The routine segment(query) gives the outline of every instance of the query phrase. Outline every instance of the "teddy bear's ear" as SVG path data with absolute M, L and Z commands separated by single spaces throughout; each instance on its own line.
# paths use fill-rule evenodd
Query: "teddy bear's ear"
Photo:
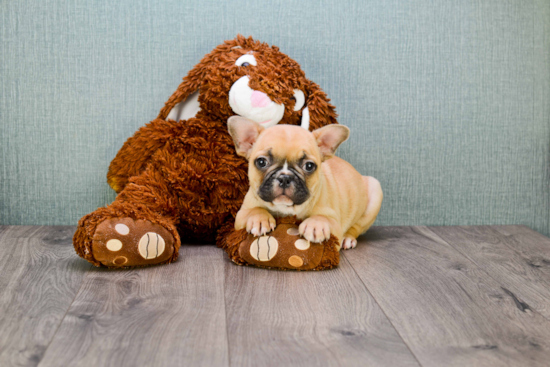
M 337 124 L 337 115 L 335 111 L 335 107 L 331 104 L 329 99 L 324 91 L 315 83 L 310 81 L 308 86 L 306 87 L 307 91 L 307 98 L 305 104 L 305 106 L 302 111 L 302 117 L 301 126 L 311 131 L 315 130 L 330 124 Z
M 187 119 L 195 116 L 199 112 L 200 108 L 198 99 L 199 95 L 199 88 L 202 80 L 208 69 L 208 64 L 205 57 L 201 62 L 194 67 L 187 75 L 177 89 L 165 104 L 158 116 L 159 119 L 165 120 L 169 119 L 177 121 Z
M 198 100 L 199 94 L 198 89 L 192 93 L 184 100 L 175 105 L 171 110 L 165 120 L 173 120 L 175 121 L 186 120 L 190 118 L 195 117 L 200 110 L 200 105 Z

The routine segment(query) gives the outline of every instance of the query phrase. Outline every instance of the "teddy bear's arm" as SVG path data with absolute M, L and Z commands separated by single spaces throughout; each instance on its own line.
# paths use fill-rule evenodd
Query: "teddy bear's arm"
M 111 161 L 107 175 L 107 183 L 118 193 L 123 190 L 128 182 L 129 178 L 137 175 L 144 169 L 146 164 L 150 158 L 158 149 L 163 147 L 167 141 L 177 133 L 177 123 L 174 121 L 165 121 L 161 119 L 156 119 L 142 127 L 131 137 L 126 141 L 113 160 Z

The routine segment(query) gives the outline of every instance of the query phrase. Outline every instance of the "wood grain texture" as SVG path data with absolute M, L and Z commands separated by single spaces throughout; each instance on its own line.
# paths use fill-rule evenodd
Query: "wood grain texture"
M 529 264 L 531 266 L 540 270 L 541 274 L 540 274 L 546 281 L 550 276 L 550 238 L 547 237 L 533 230 L 526 226 L 491 226 L 490 228 L 500 233 L 505 236 L 506 244 L 523 257 Z
M 522 300 L 445 242 L 424 227 L 376 227 L 360 238 L 357 249 L 344 254 L 404 340 L 423 366 L 491 366 L 495 365 L 547 366 L 550 359 L 550 322 L 526 306 Z
M 524 226 L 483 226 L 481 227 L 429 227 L 431 231 L 481 268 L 506 289 L 524 302 L 525 306 L 541 314 L 550 320 L 550 239 Z
M 417 362 L 345 259 L 337 269 L 318 272 L 271 271 L 249 267 L 240 267 L 226 261 L 225 277 L 228 338 L 230 350 L 230 365 L 235 366 L 327 366 L 418 366 Z
M 91 265 L 75 256 L 71 242 L 75 227 L 0 227 L 0 282 L 0 366 L 35 366 L 39 362 L 78 291 L 84 277 Z
M 44 366 L 141 365 L 269 366 L 274 365 L 493 366 L 498 365 L 547 366 L 550 359 L 550 322 L 546 317 L 549 309 L 550 239 L 523 226 L 447 227 L 375 227 L 362 237 L 356 249 L 344 252 L 339 269 L 320 272 L 280 272 L 232 265 L 220 249 L 210 246 L 182 246 L 181 260 L 171 265 L 129 270 L 96 269 L 75 255 L 71 242 L 74 227 L 20 227 L 0 226 L 0 331 L 0 365 Z
M 223 282 L 223 251 L 212 246 L 182 246 L 179 260 L 175 263 L 163 266 L 128 270 L 93 269 L 85 279 L 82 287 L 45 356 L 40 366 L 70 365 L 75 366 L 178 366 L 183 364 L 190 366 L 224 366 L 228 364 Z

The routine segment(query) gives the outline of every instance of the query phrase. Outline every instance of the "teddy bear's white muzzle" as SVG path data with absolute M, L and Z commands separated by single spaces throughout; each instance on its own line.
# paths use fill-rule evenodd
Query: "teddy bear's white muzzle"
M 285 106 L 282 104 L 277 104 L 270 99 L 265 93 L 251 89 L 248 84 L 249 80 L 249 76 L 243 76 L 233 84 L 229 92 L 229 102 L 230 106 L 235 113 L 261 124 L 265 128 L 273 126 L 280 122 L 284 114 Z

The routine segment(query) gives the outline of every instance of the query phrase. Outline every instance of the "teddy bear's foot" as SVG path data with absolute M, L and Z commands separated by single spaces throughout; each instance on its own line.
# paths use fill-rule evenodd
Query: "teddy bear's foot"
M 92 249 L 95 259 L 103 265 L 113 268 L 127 267 L 146 266 L 168 262 L 173 256 L 175 249 L 175 241 L 171 233 L 160 225 L 152 223 L 146 220 L 135 220 L 131 218 L 113 218 L 105 220 L 98 225 L 93 238 L 92 245 Z
M 246 234 L 245 230 L 236 231 L 227 237 L 226 242 L 231 242 L 224 246 L 233 261 L 238 264 L 244 264 L 267 268 L 301 270 L 318 270 L 329 269 L 337 266 L 339 262 L 339 253 L 337 249 L 338 240 L 333 236 L 329 239 L 321 243 L 312 243 L 300 236 L 296 220 L 292 218 L 277 219 L 277 226 L 272 232 L 260 237 L 256 237 L 250 234 Z M 235 251 L 230 251 L 235 246 Z

